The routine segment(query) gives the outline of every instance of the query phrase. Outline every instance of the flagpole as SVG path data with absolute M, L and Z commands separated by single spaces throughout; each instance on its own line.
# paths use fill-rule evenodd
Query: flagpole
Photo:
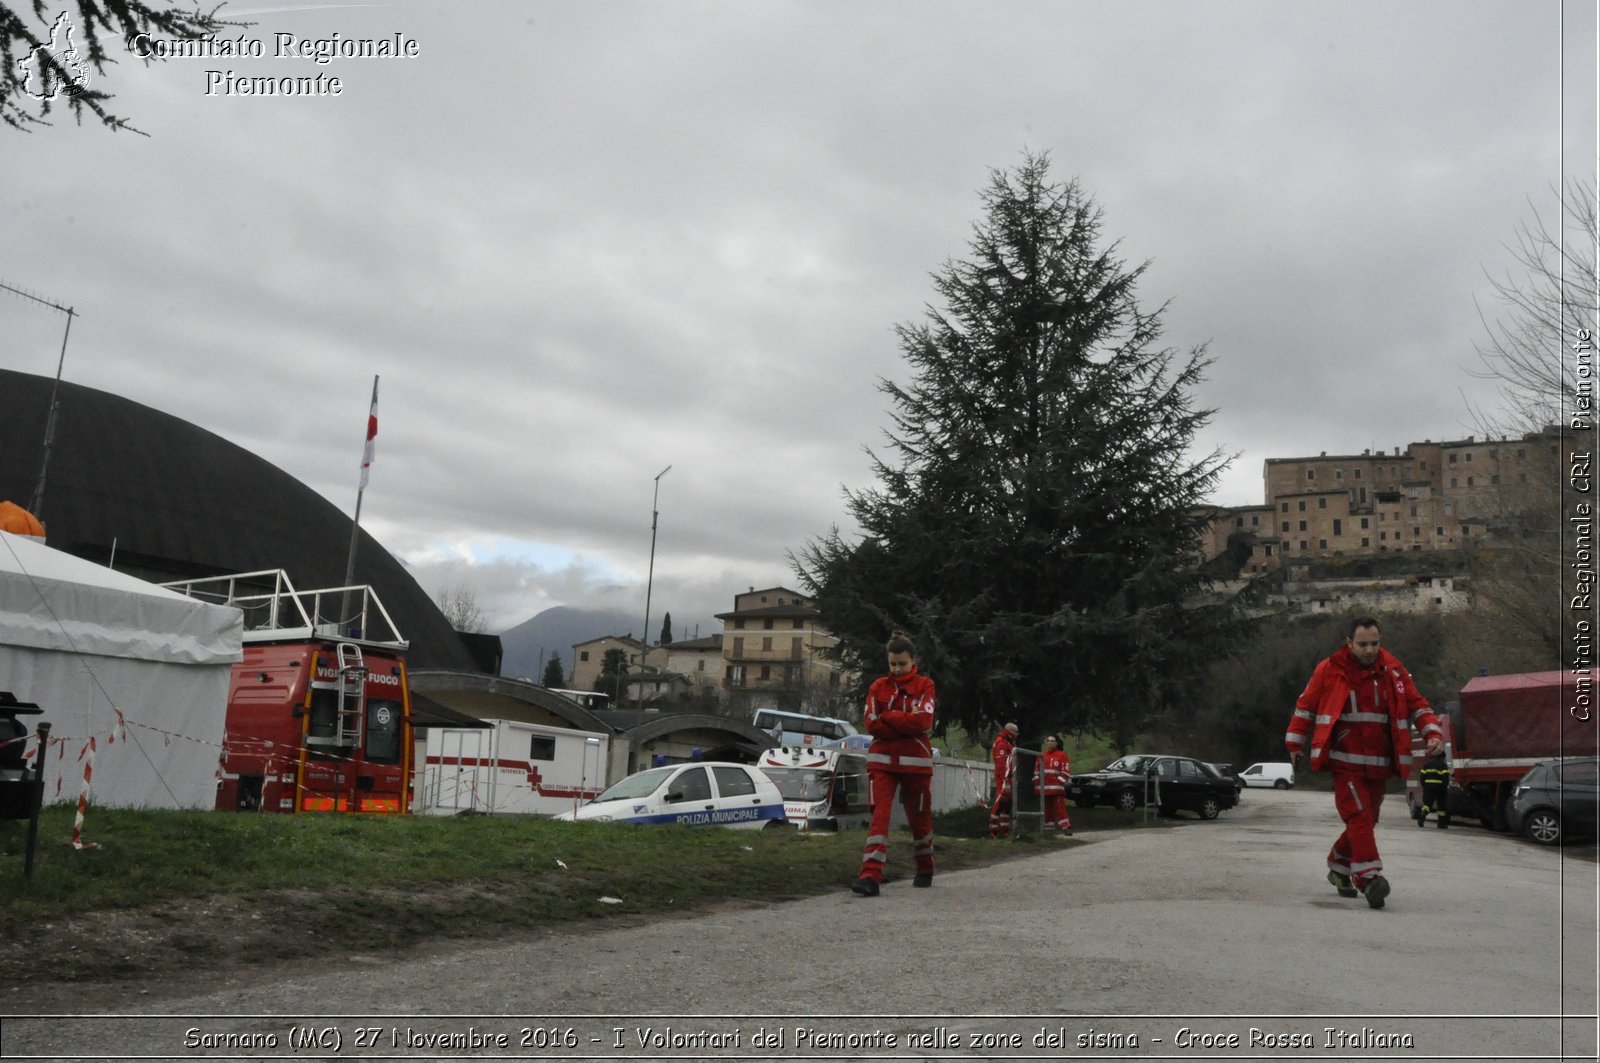
M 353 585 L 362 501 L 374 452 L 374 442 L 376 431 L 376 414 L 378 398 L 379 376 L 375 375 L 364 446 L 362 465 L 348 554 L 344 584 L 347 588 Z M 342 613 L 348 606 L 348 593 L 345 593 L 345 604 L 341 608 Z M 344 624 L 348 618 L 341 616 L 340 623 Z

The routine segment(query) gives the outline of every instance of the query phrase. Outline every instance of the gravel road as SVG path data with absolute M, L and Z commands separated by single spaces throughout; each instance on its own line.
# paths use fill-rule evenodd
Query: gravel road
M 1327 793 L 1249 790 L 1242 805 L 1210 823 L 1186 817 L 1170 830 L 1098 833 L 1034 858 L 940 876 L 930 891 L 892 880 L 878 899 L 836 894 L 769 906 L 734 907 L 658 923 L 429 953 L 402 961 L 360 956 L 216 984 L 201 976 L 132 992 L 119 986 L 83 986 L 56 1000 L 24 990 L 0 1002 L 0 1058 L 289 1058 L 750 1059 L 1282 1058 L 1596 1059 L 1596 866 L 1593 850 L 1556 851 L 1470 827 L 1417 829 L 1404 814 L 1404 798 L 1389 797 L 1378 836 L 1394 891 L 1382 911 L 1337 896 L 1324 879 L 1323 853 L 1339 828 Z M 907 875 L 901 838 L 891 850 L 891 874 Z

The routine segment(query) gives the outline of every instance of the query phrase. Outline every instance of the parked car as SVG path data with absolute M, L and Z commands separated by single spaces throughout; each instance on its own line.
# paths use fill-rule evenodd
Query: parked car
M 1270 787 L 1281 789 L 1292 788 L 1295 784 L 1294 765 L 1287 762 L 1259 762 L 1249 766 L 1239 775 L 1245 786 Z
M 1600 774 L 1600 757 L 1583 757 L 1541 762 L 1535 765 L 1516 783 L 1508 808 L 1507 821 L 1510 831 L 1525 834 L 1539 844 L 1557 845 L 1584 831 L 1593 836 L 1597 821 L 1597 778 Z
M 1242 791 L 1245 785 L 1239 774 L 1232 769 L 1231 763 L 1213 763 L 1207 763 L 1208 767 L 1234 784 L 1236 804 L 1242 795 Z
M 1164 755 L 1131 755 L 1120 758 L 1100 771 L 1073 775 L 1069 783 L 1068 795 L 1078 806 L 1112 805 L 1124 811 L 1133 811 L 1147 804 L 1156 806 L 1162 815 L 1170 815 L 1181 809 L 1195 812 L 1203 819 L 1215 819 L 1221 811 L 1237 804 L 1237 791 L 1233 782 L 1206 763 L 1188 757 Z
M 570 821 L 610 821 L 643 824 L 669 823 L 712 824 L 745 829 L 782 828 L 786 823 L 783 799 L 775 784 L 759 769 L 745 764 L 717 762 L 693 762 L 647 769 L 620 780 L 577 809 L 552 818 Z

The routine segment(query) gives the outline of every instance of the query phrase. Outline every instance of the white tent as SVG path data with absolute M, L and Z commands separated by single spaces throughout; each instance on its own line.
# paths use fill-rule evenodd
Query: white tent
M 52 746 L 47 763 L 45 801 L 78 799 L 89 742 L 95 741 L 90 801 L 106 807 L 212 808 L 215 802 L 217 766 L 223 739 L 231 664 L 241 659 L 242 614 L 235 608 L 201 602 L 51 548 L 29 538 L 0 531 L 0 688 L 43 709 L 42 715 L 20 717 L 30 731 L 38 720 L 52 723 Z

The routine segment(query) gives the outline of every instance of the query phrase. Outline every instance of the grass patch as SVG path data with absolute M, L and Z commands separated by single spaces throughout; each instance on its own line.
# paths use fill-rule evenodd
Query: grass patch
M 75 808 L 60 804 L 43 810 L 33 878 L 22 877 L 26 822 L 0 822 L 0 939 L 21 943 L 44 929 L 51 946 L 34 958 L 17 949 L 0 952 L 0 982 L 90 979 L 188 968 L 245 966 L 292 957 L 399 949 L 437 940 L 502 938 L 508 933 L 559 929 L 587 921 L 691 911 L 730 901 L 769 903 L 844 889 L 858 869 L 864 831 L 804 835 L 791 830 L 738 831 L 717 828 L 557 822 L 537 817 L 347 817 L 89 809 L 83 838 L 100 847 L 75 850 L 68 845 Z M 1044 851 L 1036 831 L 1025 831 L 1014 845 L 987 840 L 987 810 L 976 807 L 940 816 L 935 829 L 940 871 L 976 867 Z M 1143 825 L 1143 817 L 1107 809 L 1073 810 L 1077 832 Z M 899 828 L 891 834 L 890 877 L 909 877 L 912 866 L 909 835 Z

